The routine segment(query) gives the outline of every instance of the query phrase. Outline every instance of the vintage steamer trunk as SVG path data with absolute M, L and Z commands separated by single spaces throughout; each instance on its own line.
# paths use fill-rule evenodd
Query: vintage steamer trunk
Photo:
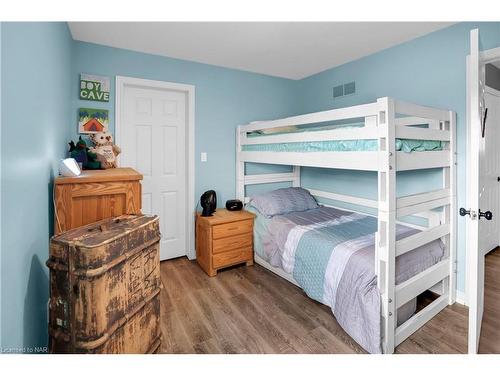
M 46 264 L 50 270 L 50 281 L 51 285 L 49 309 L 49 350 L 53 353 L 153 353 L 159 350 L 161 339 L 159 320 L 160 310 L 159 296 L 161 283 L 160 279 L 159 246 L 160 235 L 158 218 L 140 215 L 125 215 L 112 219 L 107 219 L 62 233 L 51 238 L 50 257 Z

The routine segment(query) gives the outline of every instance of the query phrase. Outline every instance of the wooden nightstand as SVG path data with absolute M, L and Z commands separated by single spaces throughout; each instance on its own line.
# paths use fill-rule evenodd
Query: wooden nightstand
M 225 209 L 219 209 L 210 217 L 202 217 L 201 213 L 197 213 L 196 226 L 196 246 L 197 260 L 202 269 L 210 276 L 215 276 L 219 269 L 237 264 L 246 262 L 247 265 L 253 265 L 253 223 L 255 215 L 246 211 L 228 211 Z

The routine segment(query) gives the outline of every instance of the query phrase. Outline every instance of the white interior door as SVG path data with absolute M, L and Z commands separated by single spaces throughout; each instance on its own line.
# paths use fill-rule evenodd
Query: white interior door
M 160 244 L 160 259 L 163 260 L 185 255 L 187 251 L 186 204 L 186 161 L 187 97 L 186 93 L 157 87 L 151 87 L 140 85 L 124 85 L 121 92 L 122 104 L 120 124 L 121 144 L 122 142 L 121 166 L 131 166 L 143 174 L 142 189 L 142 210 L 144 214 L 154 214 L 160 216 L 160 228 L 162 236 Z
M 479 214 L 481 208 L 485 211 L 482 205 L 487 193 L 481 197 L 482 185 L 481 177 L 483 173 L 480 164 L 484 149 L 485 143 L 482 137 L 482 121 L 484 105 L 484 70 L 481 66 L 479 52 L 479 30 L 475 29 L 470 32 L 470 52 L 468 66 L 468 130 L 467 167 L 467 205 L 470 212 L 466 226 L 468 270 L 468 291 L 469 313 L 468 348 L 469 353 L 477 353 L 479 343 L 484 305 L 484 257 L 479 246 L 479 240 L 485 220 L 481 218 Z
M 485 255 L 499 245 L 499 227 L 500 189 L 500 183 L 498 179 L 500 176 L 500 149 L 498 146 L 500 143 L 499 133 L 500 119 L 500 92 L 494 90 L 486 87 L 484 93 L 484 106 L 487 113 L 485 122 L 484 120 L 485 116 L 483 112 L 483 117 L 484 137 L 482 133 L 480 145 L 480 174 L 479 207 L 483 210 L 488 210 L 492 212 L 492 220 L 482 220 L 479 227 L 479 254 Z

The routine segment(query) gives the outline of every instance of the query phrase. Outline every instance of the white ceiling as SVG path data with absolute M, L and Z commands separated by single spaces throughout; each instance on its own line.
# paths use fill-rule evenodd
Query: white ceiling
M 300 79 L 418 37 L 450 25 L 452 23 L 436 22 L 316 22 L 273 22 L 269 23 L 259 22 L 246 23 L 236 22 L 109 22 L 70 22 L 69 26 L 74 39 L 114 47 L 193 61 L 292 79 Z

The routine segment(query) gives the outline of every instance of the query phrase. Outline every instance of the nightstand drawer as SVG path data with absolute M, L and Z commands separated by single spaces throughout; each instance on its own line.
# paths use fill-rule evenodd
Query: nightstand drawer
M 214 268 L 224 267 L 242 262 L 245 262 L 253 259 L 253 251 L 251 247 L 245 248 L 237 250 L 215 254 L 213 256 L 212 262 Z
M 223 238 L 240 234 L 252 232 L 253 228 L 253 220 L 241 220 L 243 221 L 238 221 L 225 224 L 221 224 L 213 226 L 212 231 L 213 239 Z
M 253 233 L 245 233 L 245 234 L 228 237 L 217 239 L 213 241 L 213 254 L 230 251 L 237 249 L 242 248 L 252 247 L 253 239 Z

